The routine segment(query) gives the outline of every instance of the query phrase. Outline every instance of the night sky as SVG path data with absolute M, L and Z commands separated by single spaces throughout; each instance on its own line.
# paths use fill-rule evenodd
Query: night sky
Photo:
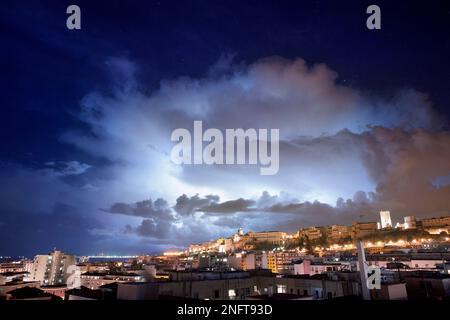
M 396 222 L 408 213 L 420 217 L 448 215 L 450 210 L 450 40 L 450 2 L 444 1 L 345 1 L 6 1 L 0 4 L 1 65 L 0 170 L 0 255 L 32 255 L 46 252 L 55 247 L 74 254 L 117 253 L 151 253 L 231 234 L 240 227 L 252 231 L 275 230 L 294 231 L 300 227 L 357 221 L 377 221 L 380 208 L 390 210 Z M 246 166 L 177 166 L 170 162 L 170 133 L 176 128 L 191 128 L 194 120 L 203 120 L 204 126 L 216 128 L 280 128 L 280 172 L 274 176 L 260 176 L 258 168 Z M 81 6 L 82 30 L 66 29 L 66 7 L 72 3 Z M 381 6 L 382 30 L 366 29 L 366 7 L 372 3 Z

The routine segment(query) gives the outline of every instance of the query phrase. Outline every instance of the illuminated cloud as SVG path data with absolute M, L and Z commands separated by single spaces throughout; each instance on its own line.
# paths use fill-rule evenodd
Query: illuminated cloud
M 135 201 L 147 194 L 163 198 L 173 205 L 173 212 L 178 218 L 176 226 L 169 226 L 166 219 L 154 217 L 128 230 L 140 235 L 162 237 L 163 231 L 157 233 L 158 225 L 162 223 L 160 230 L 176 235 L 182 232 L 188 243 L 191 238 L 193 222 L 224 230 L 238 221 L 250 227 L 265 227 L 261 220 L 270 221 L 273 226 L 298 228 L 304 225 L 335 223 L 350 223 L 356 219 L 374 220 L 377 210 L 388 207 L 396 217 L 406 213 L 420 215 L 445 212 L 449 199 L 448 188 L 432 188 L 429 181 L 450 172 L 448 165 L 450 156 L 445 153 L 440 161 L 436 156 L 450 145 L 447 134 L 438 133 L 443 124 L 426 95 L 409 88 L 401 88 L 394 96 L 387 98 L 367 94 L 338 83 L 338 74 L 323 64 L 309 65 L 302 59 L 289 60 L 273 56 L 248 65 L 235 65 L 231 59 L 221 59 L 204 78 L 181 78 L 162 81 L 158 90 L 144 94 L 134 76 L 134 65 L 125 61 L 114 61 L 118 64 L 124 90 L 119 88 L 113 96 L 94 93 L 87 95 L 83 102 L 80 117 L 95 134 L 95 139 L 78 132 L 68 132 L 63 137 L 66 141 L 93 155 L 107 158 L 114 164 L 113 175 L 127 192 L 122 194 L 122 201 Z M 168 157 L 171 148 L 170 133 L 177 128 L 192 129 L 193 120 L 202 120 L 205 127 L 225 128 L 280 128 L 280 171 L 276 176 L 265 177 L 258 175 L 257 166 L 174 166 Z M 420 201 L 420 195 L 429 197 L 430 201 Z M 268 191 L 261 196 L 262 189 Z M 398 176 L 402 172 L 408 176 Z
M 220 197 L 216 195 L 208 195 L 202 198 L 197 194 L 193 196 L 189 197 L 185 194 L 183 194 L 176 199 L 176 203 L 174 209 L 177 213 L 183 216 L 187 216 L 191 215 L 203 207 L 219 203 Z
M 51 212 L 56 200 L 78 208 L 83 218 L 103 221 L 90 226 L 91 234 L 101 237 L 101 245 L 114 247 L 119 241 L 124 249 L 126 241 L 142 247 L 141 236 L 149 240 L 146 246 L 182 245 L 215 237 L 230 235 L 238 225 L 251 230 L 272 229 L 294 230 L 307 225 L 337 223 L 350 223 L 355 220 L 375 220 L 377 210 L 389 208 L 395 218 L 407 214 L 421 216 L 449 213 L 450 185 L 436 182 L 450 174 L 450 138 L 448 132 L 441 130 L 443 124 L 432 108 L 428 96 L 409 88 L 399 90 L 392 98 L 377 97 L 338 83 L 338 74 L 324 64 L 310 65 L 301 59 L 289 60 L 276 57 L 260 60 L 248 65 L 235 65 L 230 61 L 221 61 L 203 78 L 185 77 L 161 81 L 160 88 L 149 92 L 135 77 L 138 67 L 127 59 L 111 58 L 106 63 L 112 76 L 114 93 L 91 92 L 83 98 L 78 118 L 86 126 L 86 130 L 67 130 L 60 139 L 98 161 L 99 165 L 89 165 L 76 160 L 47 162 L 40 170 L 16 166 L 9 170 L 2 170 L 2 207 L 29 212 L 36 210 Z M 279 128 L 281 136 L 280 149 L 280 172 L 274 176 L 260 176 L 258 166 L 177 166 L 170 162 L 171 132 L 177 128 L 192 128 L 193 120 L 202 120 L 205 127 L 225 128 Z M 18 203 L 23 191 L 30 195 L 27 203 Z M 148 194 L 157 201 L 148 200 Z

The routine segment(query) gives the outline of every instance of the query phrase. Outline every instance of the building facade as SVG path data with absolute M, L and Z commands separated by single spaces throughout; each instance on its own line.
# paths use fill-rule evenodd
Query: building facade
M 66 284 L 68 279 L 72 274 L 73 270 L 76 266 L 76 260 L 75 256 L 65 254 L 64 252 L 56 250 L 46 255 L 39 255 L 35 256 L 30 276 L 30 281 L 39 281 L 42 286 L 50 286 Z
M 390 215 L 390 211 L 380 211 L 380 215 L 381 229 L 390 228 L 394 227 L 393 226 Z

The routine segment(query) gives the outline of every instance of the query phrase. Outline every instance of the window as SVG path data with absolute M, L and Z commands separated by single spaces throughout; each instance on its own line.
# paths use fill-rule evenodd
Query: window
M 285 285 L 277 285 L 277 293 L 286 293 L 287 291 L 287 286 Z
M 230 289 L 229 291 L 228 289 L 228 293 L 229 299 L 233 299 L 231 300 L 235 299 L 236 295 L 236 293 L 234 289 Z
M 214 298 L 217 299 L 220 297 L 220 291 L 218 290 L 214 290 Z

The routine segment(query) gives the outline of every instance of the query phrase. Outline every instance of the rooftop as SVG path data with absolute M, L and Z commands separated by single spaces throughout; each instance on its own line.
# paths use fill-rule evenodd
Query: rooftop
M 87 272 L 80 275 L 83 276 L 111 276 L 128 277 L 136 277 L 141 276 L 135 273 L 117 272 Z
M 11 291 L 7 294 L 11 295 L 12 299 L 24 300 L 25 299 L 47 298 L 51 300 L 61 300 L 61 298 L 57 296 L 53 295 L 42 290 L 37 288 L 27 287 L 23 287 L 25 288 L 19 288 Z
M 261 295 L 249 296 L 247 297 L 253 299 L 270 300 L 292 300 L 310 297 L 313 297 L 311 296 L 299 295 L 295 294 L 281 293 L 277 293 L 270 296 L 268 295 Z

